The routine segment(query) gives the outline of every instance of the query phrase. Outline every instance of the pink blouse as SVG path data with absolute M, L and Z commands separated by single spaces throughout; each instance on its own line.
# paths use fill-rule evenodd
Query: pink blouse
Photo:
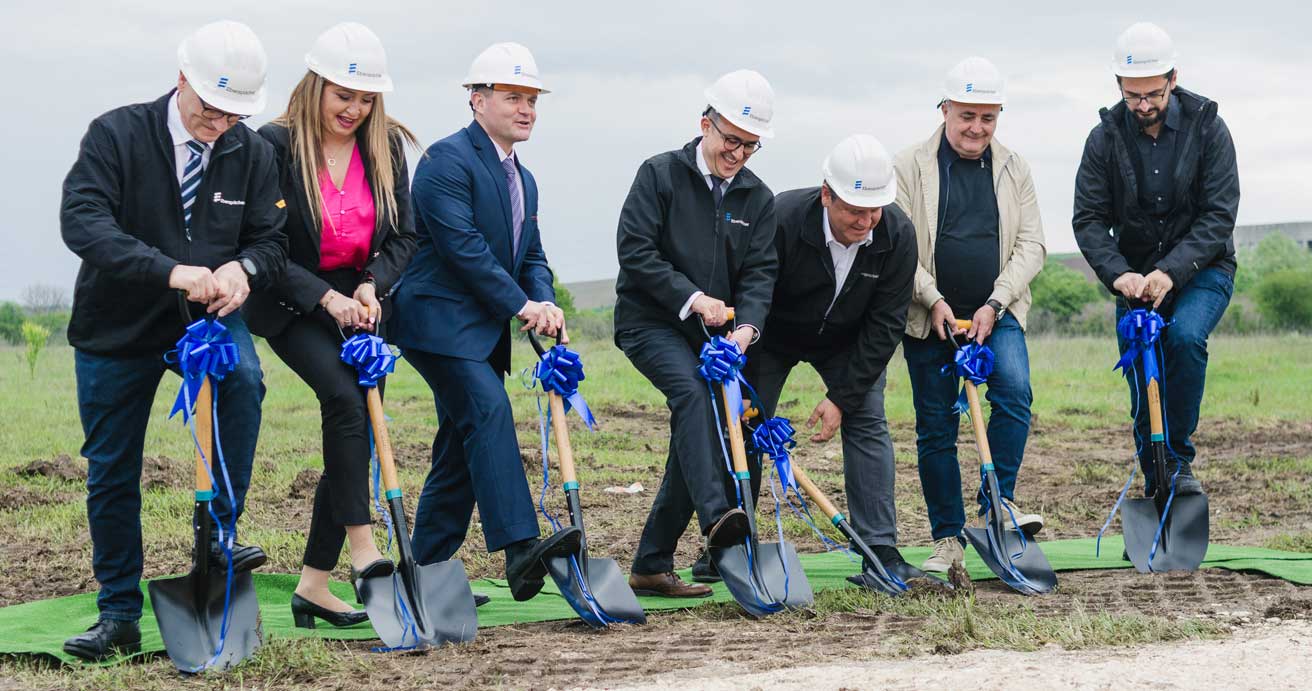
M 319 182 L 323 203 L 319 270 L 326 271 L 348 268 L 363 270 L 368 260 L 376 219 L 376 209 L 357 144 L 352 151 L 351 158 L 341 189 L 337 188 L 326 168 L 320 171 Z

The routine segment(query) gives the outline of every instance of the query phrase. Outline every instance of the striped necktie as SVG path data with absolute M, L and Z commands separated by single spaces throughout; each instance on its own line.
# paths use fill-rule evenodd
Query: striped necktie
M 195 198 L 202 179 L 203 173 L 202 159 L 205 148 L 203 144 L 195 140 L 188 140 L 186 144 L 190 153 L 180 184 L 182 205 L 184 217 L 184 226 L 188 240 L 191 241 L 190 225 Z
M 517 255 L 524 215 L 524 208 L 522 195 L 519 182 L 519 175 L 513 154 L 501 161 L 506 174 L 509 196 L 512 210 L 513 234 L 512 252 Z

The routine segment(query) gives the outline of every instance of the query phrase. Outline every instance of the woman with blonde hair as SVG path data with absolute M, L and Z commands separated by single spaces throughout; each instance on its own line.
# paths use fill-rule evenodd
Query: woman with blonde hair
M 281 189 L 287 208 L 288 263 L 285 276 L 274 287 L 252 296 L 244 308 L 252 331 L 266 338 L 273 351 L 314 390 L 321 406 L 324 470 L 317 487 L 301 575 L 291 602 L 296 627 L 314 628 L 316 617 L 339 627 L 364 622 L 368 616 L 330 593 L 328 585 L 345 541 L 349 539 L 352 577 L 388 576 L 395 567 L 379 551 L 372 537 L 369 486 L 370 435 L 365 400 L 354 369 L 340 361 L 341 344 L 356 330 L 378 333 L 386 317 L 384 301 L 416 248 L 404 145 L 418 146 L 413 133 L 384 112 L 383 94 L 392 90 L 383 47 L 375 34 L 361 24 L 341 23 L 321 34 L 306 57 L 308 71 L 293 91 L 286 112 L 258 130 L 279 155 Z

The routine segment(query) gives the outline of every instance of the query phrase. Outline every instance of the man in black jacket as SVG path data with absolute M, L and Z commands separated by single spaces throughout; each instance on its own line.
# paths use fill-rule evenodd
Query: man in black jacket
M 285 266 L 284 203 L 279 193 L 273 148 L 238 121 L 263 109 L 266 54 L 250 28 L 234 22 L 215 22 L 186 38 L 179 49 L 180 72 L 175 90 L 153 102 L 117 108 L 93 120 L 63 185 L 60 231 L 67 246 L 82 259 L 67 338 L 74 348 L 79 410 L 86 438 L 81 453 L 88 459 L 88 512 L 100 617 L 88 631 L 65 642 L 65 652 L 91 661 L 139 649 L 142 599 L 139 583 L 143 565 L 140 478 L 145 433 L 155 393 L 167 364 L 164 358 L 192 319 L 208 314 L 226 326 L 239 350 L 240 363 L 217 385 L 218 437 L 232 485 L 216 470 L 214 511 L 225 528 L 240 516 L 252 466 L 264 392 L 261 370 L 249 333 L 238 310 L 252 288 L 268 286 Z M 265 555 L 257 546 L 233 546 L 232 567 L 247 571 L 264 563 Z M 215 542 L 210 562 L 226 568 L 226 557 Z
M 1100 122 L 1088 136 L 1076 181 L 1073 228 L 1082 253 L 1106 287 L 1117 295 L 1117 321 L 1132 308 L 1150 305 L 1174 323 L 1162 332 L 1161 341 L 1165 362 L 1163 388 L 1168 448 L 1179 462 L 1176 492 L 1195 495 L 1203 491 L 1190 466 L 1197 453 L 1190 439 L 1197 426 L 1206 372 L 1208 338 L 1231 300 L 1236 262 L 1232 236 L 1240 195 L 1236 159 L 1232 138 L 1213 101 L 1176 86 L 1175 52 L 1169 36 L 1157 26 L 1139 22 L 1118 37 L 1114 68 L 1122 98 L 1113 108 L 1100 110 Z M 1150 453 L 1146 450 L 1150 424 L 1142 372 L 1130 381 L 1136 445 L 1150 496 L 1156 487 Z M 1122 354 L 1128 345 L 1120 340 Z
M 846 498 L 852 525 L 884 565 L 906 575 L 911 568 L 898 553 L 894 496 L 894 453 L 884 412 L 885 369 L 903 334 L 917 263 L 916 233 L 908 217 L 893 202 L 898 189 L 892 159 L 876 137 L 856 134 L 837 145 L 824 162 L 822 186 L 787 191 L 776 196 L 778 273 L 765 332 L 748 362 L 746 376 L 756 389 L 764 418 L 772 417 L 789 373 L 801 361 L 813 365 L 829 390 L 808 418 L 806 426 L 822 425 L 811 441 L 827 442 L 841 427 Z M 760 474 L 759 457 L 751 467 L 758 486 Z
M 733 504 L 707 382 L 697 373 L 699 351 L 705 339 L 697 320 L 716 331 L 727 322 L 727 306 L 735 307 L 737 328 L 730 336 L 743 351 L 758 337 L 769 307 L 776 265 L 774 248 L 775 218 L 773 194 L 744 164 L 761 146 L 760 137 L 772 135 L 773 90 L 759 73 L 743 69 L 724 76 L 705 92 L 709 103 L 700 120 L 702 135 L 680 149 L 658 155 L 642 163 L 620 214 L 617 240 L 620 269 L 616 287 L 615 341 L 629 359 L 666 397 L 671 413 L 671 438 L 665 475 L 643 531 L 629 583 L 637 592 L 675 597 L 704 597 L 712 592 L 705 586 L 685 584 L 673 573 L 674 550 L 694 511 L 710 545 L 727 545 L 742 540 L 750 531 L 747 515 Z

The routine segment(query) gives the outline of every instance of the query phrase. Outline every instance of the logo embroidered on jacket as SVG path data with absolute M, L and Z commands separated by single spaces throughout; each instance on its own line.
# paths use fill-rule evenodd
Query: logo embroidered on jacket
M 859 275 L 864 278 L 877 279 L 879 276 L 879 274 L 863 272 L 859 272 Z
M 749 227 L 750 223 L 745 220 L 732 218 L 731 213 L 729 212 L 725 212 L 724 219 L 727 222 L 739 225 L 745 227 Z
M 212 202 L 232 206 L 243 206 L 246 204 L 245 200 L 231 200 L 223 198 L 222 193 L 220 192 L 215 192 L 212 198 Z

